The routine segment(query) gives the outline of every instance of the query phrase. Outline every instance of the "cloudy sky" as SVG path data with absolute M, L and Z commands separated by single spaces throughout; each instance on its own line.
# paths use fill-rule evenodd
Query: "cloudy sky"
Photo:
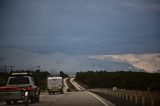
M 69 73 L 84 70 L 102 70 L 104 69 L 112 71 L 117 70 L 143 69 L 147 72 L 155 72 L 160 69 L 160 19 L 160 0 L 0 0 L 0 59 L 1 71 L 4 65 L 11 65 L 15 66 L 15 69 L 34 69 L 38 66 L 41 66 L 41 69 L 53 72 L 62 70 Z

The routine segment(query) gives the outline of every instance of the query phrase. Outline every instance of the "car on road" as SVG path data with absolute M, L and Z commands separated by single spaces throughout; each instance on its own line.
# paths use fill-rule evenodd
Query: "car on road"
M 40 90 L 38 86 L 39 85 L 37 80 L 32 76 L 32 73 L 28 72 L 11 72 L 9 78 L 8 76 L 7 82 L 5 86 L 0 87 L 0 100 L 2 100 L 6 101 L 6 104 L 18 103 L 16 102 L 20 100 L 24 101 L 24 98 L 26 94 L 28 98 L 28 102 L 30 100 L 32 103 L 39 102 L 40 92 Z

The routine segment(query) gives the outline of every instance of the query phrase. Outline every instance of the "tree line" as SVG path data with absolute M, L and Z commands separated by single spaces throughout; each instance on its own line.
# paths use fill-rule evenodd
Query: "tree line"
M 155 91 L 160 90 L 160 73 L 153 73 L 137 72 L 127 71 L 129 72 L 121 71 L 116 72 L 98 71 L 89 71 L 85 72 L 77 72 L 76 75 L 76 80 L 81 83 L 86 85 L 90 88 L 111 88 L 116 86 L 117 87 L 121 89 L 129 89 L 140 90 L 144 90 Z

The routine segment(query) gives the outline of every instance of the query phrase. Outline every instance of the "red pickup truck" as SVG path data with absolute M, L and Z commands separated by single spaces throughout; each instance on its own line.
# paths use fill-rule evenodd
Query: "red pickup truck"
M 39 100 L 40 91 L 37 83 L 32 76 L 28 73 L 25 72 L 21 73 L 23 72 L 19 72 L 13 73 L 13 71 L 7 81 L 6 86 L 4 86 L 0 87 L 0 101 L 4 101 L 9 105 L 13 103 L 15 104 L 16 103 L 20 100 L 24 102 L 25 106 L 27 106 L 30 99 L 31 102 L 38 102 Z

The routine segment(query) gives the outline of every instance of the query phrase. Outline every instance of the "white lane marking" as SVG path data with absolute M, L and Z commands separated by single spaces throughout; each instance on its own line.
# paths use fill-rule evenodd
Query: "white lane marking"
M 93 96 L 106 106 L 110 106 L 106 103 L 100 98 L 96 95 L 90 92 L 88 92 L 89 94 Z

